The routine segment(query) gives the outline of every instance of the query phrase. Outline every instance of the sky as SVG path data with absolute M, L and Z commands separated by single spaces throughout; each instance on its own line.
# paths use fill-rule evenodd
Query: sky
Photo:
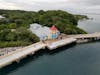
M 76 12 L 77 13 L 82 12 L 86 13 L 87 12 L 91 12 L 96 13 L 94 12 L 99 13 L 100 11 L 100 0 L 0 0 L 0 9 L 4 9 L 17 10 L 24 10 L 31 11 L 46 10 L 65 10 L 71 12 Z

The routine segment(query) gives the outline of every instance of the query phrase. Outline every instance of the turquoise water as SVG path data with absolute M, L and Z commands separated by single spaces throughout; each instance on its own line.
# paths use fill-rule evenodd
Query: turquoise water
M 21 62 L 17 64 L 18 63 L 13 63 L 13 64 L 6 67 L 2 69 L 0 69 L 0 75 L 100 75 L 100 43 L 98 42 L 93 42 L 95 43 L 80 44 L 71 46 L 71 47 L 68 46 L 57 49 L 57 51 L 53 52 L 49 52 L 46 50 L 42 50 L 38 52 L 33 56 L 29 56 L 26 58 L 22 60 L 21 61 Z M 94 18 L 93 20 L 83 21 L 79 22 L 79 27 L 84 29 L 90 33 L 100 31 L 99 29 L 100 27 L 99 25 L 100 23 L 98 18 L 100 17 L 93 16 Z

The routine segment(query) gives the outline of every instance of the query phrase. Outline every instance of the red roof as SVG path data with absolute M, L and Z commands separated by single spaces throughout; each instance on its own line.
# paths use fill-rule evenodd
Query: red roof
M 54 30 L 58 30 L 54 25 L 49 29 Z

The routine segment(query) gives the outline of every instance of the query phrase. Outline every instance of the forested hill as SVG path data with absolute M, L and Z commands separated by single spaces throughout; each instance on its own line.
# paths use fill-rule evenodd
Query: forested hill
M 34 23 L 38 23 L 44 26 L 49 26 L 49 27 L 53 25 L 55 25 L 62 33 L 69 34 L 81 34 L 86 33 L 85 31 L 77 27 L 78 22 L 80 19 L 87 18 L 86 16 L 82 15 L 74 15 L 64 11 L 60 10 L 55 10 L 45 11 L 41 10 L 37 12 L 32 11 L 28 11 L 12 10 L 0 10 L 0 15 L 4 16 L 6 18 L 0 19 L 0 42 L 13 42 L 15 46 L 17 41 L 19 43 L 17 44 L 18 46 L 20 42 L 20 45 L 23 45 L 23 42 L 27 43 L 24 45 L 29 44 L 33 43 L 31 42 L 36 42 L 40 40 L 36 38 L 38 37 L 34 34 L 33 36 L 32 33 L 28 30 L 26 29 L 28 29 L 30 24 Z

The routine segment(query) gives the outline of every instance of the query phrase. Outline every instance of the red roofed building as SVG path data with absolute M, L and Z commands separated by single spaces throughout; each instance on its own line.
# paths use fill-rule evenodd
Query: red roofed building
M 54 31 L 58 30 L 54 25 L 49 29 Z
M 55 39 L 59 37 L 58 36 L 60 35 L 60 33 L 57 28 L 53 25 L 50 29 L 50 37 L 51 39 Z

